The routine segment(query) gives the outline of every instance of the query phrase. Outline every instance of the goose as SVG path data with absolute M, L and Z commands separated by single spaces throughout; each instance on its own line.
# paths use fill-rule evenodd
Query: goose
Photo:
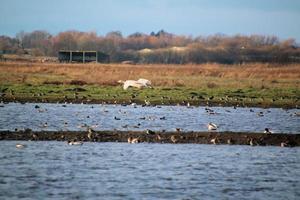
M 217 125 L 211 122 L 207 125 L 207 127 L 209 131 L 213 131 L 217 130 L 218 126 L 217 128 Z

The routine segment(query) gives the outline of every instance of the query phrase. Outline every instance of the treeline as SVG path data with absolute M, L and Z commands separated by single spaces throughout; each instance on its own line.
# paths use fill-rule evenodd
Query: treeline
M 231 36 L 227 36 L 219 34 L 205 37 L 195 37 L 176 35 L 161 30 L 156 33 L 153 32 L 149 34 L 139 33 L 135 33 L 125 37 L 118 31 L 108 33 L 104 36 L 100 36 L 93 32 L 65 31 L 56 35 L 52 35 L 46 31 L 35 31 L 28 33 L 20 32 L 13 38 L 5 36 L 0 36 L 0 51 L 3 53 L 26 54 L 31 54 L 34 56 L 57 56 L 59 50 L 90 50 L 101 51 L 110 55 L 110 61 L 115 62 L 130 61 L 138 63 L 174 63 L 178 64 L 191 63 L 199 63 L 214 62 L 228 64 L 248 62 L 276 62 L 283 63 L 300 62 L 300 49 L 295 40 L 291 39 L 280 41 L 276 36 L 267 36 L 257 35 L 245 36 L 241 35 Z

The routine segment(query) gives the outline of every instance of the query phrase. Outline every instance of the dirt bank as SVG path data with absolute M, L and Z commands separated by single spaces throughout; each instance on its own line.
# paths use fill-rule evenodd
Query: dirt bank
M 300 146 L 300 134 L 274 134 L 252 133 L 230 132 L 149 132 L 151 133 L 143 132 L 119 131 L 98 131 L 88 134 L 88 131 L 74 131 L 36 132 L 26 129 L 28 130 L 15 132 L 7 131 L 0 131 L 0 140 L 22 140 L 45 141 L 49 141 L 53 140 L 58 141 L 74 141 L 106 142 L 128 142 L 128 139 L 135 139 L 139 142 L 156 143 L 186 143 L 209 144 L 222 144 L 241 145 L 264 146 L 285 146 L 289 147 Z

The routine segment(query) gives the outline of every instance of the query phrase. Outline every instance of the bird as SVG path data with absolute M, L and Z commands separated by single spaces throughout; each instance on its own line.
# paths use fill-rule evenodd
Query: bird
M 159 134 L 157 134 L 157 140 L 160 141 L 162 140 L 162 136 Z
M 233 145 L 233 142 L 231 138 L 230 137 L 227 141 L 227 144 L 231 145 L 232 143 Z
M 136 81 L 142 84 L 146 87 L 152 88 L 152 86 L 150 85 L 152 85 L 151 81 L 143 78 L 141 78 Z
M 16 144 L 16 148 L 21 149 L 26 147 L 26 145 L 20 144 Z
M 217 128 L 217 125 L 211 122 L 207 125 L 207 127 L 209 131 L 213 131 L 217 130 L 218 126 Z
M 147 129 L 146 134 L 151 135 L 155 134 L 155 132 L 149 129 Z
M 176 128 L 175 130 L 178 132 L 182 131 L 181 130 L 181 128 Z
M 88 133 L 87 138 L 88 136 L 89 140 L 93 140 L 93 135 L 95 131 L 91 128 L 88 128 Z
M 132 107 L 137 108 L 137 104 L 136 103 L 132 103 L 131 106 L 134 106 Z
M 44 127 L 48 127 L 48 123 L 46 122 L 41 126 Z
M 259 112 L 258 111 L 257 116 L 262 117 L 264 116 L 264 113 L 263 112 Z
M 178 141 L 178 140 L 175 135 L 172 135 L 171 138 L 170 138 L 173 143 L 177 143 Z
M 133 143 L 131 144 L 135 143 L 139 143 L 140 142 L 139 138 L 128 137 L 130 138 L 127 139 L 128 143 Z
M 217 137 L 212 139 L 211 139 L 210 143 L 211 141 L 211 143 L 216 145 L 217 143 L 218 145 L 218 138 Z
M 120 120 L 120 118 L 117 118 L 115 115 L 114 119 L 116 120 Z
M 84 142 L 78 141 L 68 141 L 68 145 L 82 145 L 83 143 Z
M 136 81 L 137 80 L 127 80 L 125 81 L 119 80 L 118 83 L 122 83 L 123 85 L 123 89 L 126 90 L 130 87 L 134 87 L 140 89 L 150 87 L 148 88 L 152 88 L 151 85 L 151 81 L 150 81 L 146 79 L 140 78 L 140 79 Z
M 279 146 L 284 147 L 288 147 L 288 143 L 286 142 L 281 142 L 281 145 Z
M 249 142 L 249 144 L 250 146 L 254 146 L 254 142 L 252 138 L 251 138 Z
M 269 128 L 265 128 L 264 133 L 268 134 L 272 134 L 273 133 Z
M 151 104 L 149 100 L 144 100 L 145 104 L 145 105 L 150 106 Z

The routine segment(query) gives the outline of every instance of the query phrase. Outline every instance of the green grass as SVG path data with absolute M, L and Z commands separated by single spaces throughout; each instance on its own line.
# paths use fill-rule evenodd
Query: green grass
M 280 89 L 282 88 L 242 88 L 238 89 L 220 88 L 200 88 L 174 87 L 170 88 L 166 87 L 157 87 L 153 89 L 145 89 L 141 90 L 135 89 L 123 90 L 121 86 L 82 85 L 84 86 L 65 84 L 61 85 L 43 84 L 39 85 L 25 84 L 0 84 L 0 93 L 2 93 L 2 100 L 7 101 L 15 100 L 37 102 L 55 102 L 59 101 L 78 102 L 95 102 L 99 103 L 103 102 L 114 103 L 127 103 L 131 102 L 144 103 L 144 100 L 148 100 L 153 104 L 163 104 L 167 105 L 172 104 L 184 104 L 188 102 L 194 105 L 229 105 L 248 106 L 271 107 L 298 107 L 300 96 L 299 88 Z M 76 91 L 76 87 L 80 89 L 80 91 Z

